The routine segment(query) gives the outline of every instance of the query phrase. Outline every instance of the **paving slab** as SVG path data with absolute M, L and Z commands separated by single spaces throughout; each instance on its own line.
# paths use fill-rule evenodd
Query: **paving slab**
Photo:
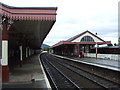
M 3 83 L 3 88 L 46 88 L 47 90 L 47 86 L 46 84 L 44 75 L 42 70 L 41 67 L 39 60 L 39 54 L 35 55 L 34 55 L 30 57 L 25 59 L 23 62 L 22 67 L 21 67 L 18 65 L 11 70 L 10 73 L 9 78 L 9 82 L 7 83 Z
M 88 62 L 93 63 L 104 65 L 113 67 L 120 68 L 120 61 L 112 60 L 107 59 L 103 59 L 89 58 L 73 58 L 75 59 L 84 61 Z

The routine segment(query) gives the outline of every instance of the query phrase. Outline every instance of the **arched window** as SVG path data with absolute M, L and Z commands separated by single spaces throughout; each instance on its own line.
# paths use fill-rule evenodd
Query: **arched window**
M 94 39 L 92 37 L 88 36 L 84 36 L 81 40 L 81 42 L 94 42 Z

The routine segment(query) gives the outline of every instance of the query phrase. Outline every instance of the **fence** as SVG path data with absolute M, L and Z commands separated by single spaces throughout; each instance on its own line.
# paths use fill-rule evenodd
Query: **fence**
M 115 60 L 119 60 L 120 62 L 120 55 L 114 54 L 97 54 L 97 58 L 106 59 Z M 85 56 L 87 57 L 96 58 L 96 53 L 86 53 Z

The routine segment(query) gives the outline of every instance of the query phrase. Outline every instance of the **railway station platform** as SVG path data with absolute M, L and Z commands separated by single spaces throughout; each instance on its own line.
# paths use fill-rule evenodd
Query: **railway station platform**
M 81 60 L 86 62 L 93 63 L 106 66 L 107 68 L 107 66 L 116 68 L 120 69 L 120 65 L 119 67 L 120 61 L 112 60 L 107 59 L 103 59 L 89 58 L 75 58 L 73 59 Z
M 82 58 L 76 57 L 66 57 L 53 54 L 51 54 L 62 58 L 64 58 L 75 61 L 84 63 L 97 66 L 100 67 L 101 67 L 114 70 L 116 71 L 120 71 L 120 61 L 114 60 L 105 59 L 101 59 L 97 58 L 98 59 L 94 58 L 90 58 L 86 57 Z
M 39 58 L 39 54 L 35 54 L 37 55 L 33 55 L 28 58 L 25 60 L 24 61 L 22 64 L 22 67 L 21 67 L 18 65 L 15 66 L 10 72 L 9 78 L 9 82 L 5 83 L 2 84 L 2 86 L 3 90 L 5 89 L 3 88 L 31 88 L 29 89 L 33 88 L 37 88 L 38 90 L 47 89 L 47 85 L 45 81 L 45 79 L 44 72 L 43 72 Z
M 120 61 L 112 60 L 107 59 L 103 59 L 89 58 L 75 58 L 73 59 L 81 60 L 87 62 L 99 64 L 108 66 L 106 65 L 108 65 L 112 67 L 119 67 L 120 69 L 119 63 L 120 65 Z

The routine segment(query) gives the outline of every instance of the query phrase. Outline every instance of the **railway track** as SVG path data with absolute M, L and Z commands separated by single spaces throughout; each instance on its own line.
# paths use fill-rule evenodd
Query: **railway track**
M 114 82 L 116 84 L 120 85 L 120 81 L 119 74 L 120 76 L 120 71 L 113 70 L 105 68 L 97 67 L 99 66 L 94 66 L 90 64 L 85 64 L 78 61 L 74 61 L 62 58 L 63 59 L 57 58 L 59 57 L 55 57 L 51 56 L 54 58 L 56 58 L 60 61 L 73 66 L 74 67 L 79 68 L 77 69 L 82 69 L 82 70 L 90 73 L 97 76 L 108 80 L 109 81 Z
M 62 59 L 59 59 L 55 57 L 48 54 L 45 54 L 41 56 L 44 58 L 44 64 L 49 63 L 53 66 L 53 69 L 55 69 L 59 72 L 62 73 L 63 77 L 64 77 L 74 84 L 72 85 L 75 85 L 75 88 L 77 85 L 77 89 L 100 89 L 105 90 L 103 89 L 107 90 L 105 89 L 109 90 L 118 89 L 118 84 L 116 84 L 116 83 L 101 77 L 89 72 L 79 68 L 79 67 L 72 64 L 67 61 L 64 60 L 64 64 Z M 58 87 L 63 87 L 67 86 L 63 83 L 64 84 Z M 71 86 L 69 86 L 65 88 L 70 88 L 74 86 L 69 87 Z M 52 78 L 56 78 L 56 75 L 52 77 Z M 54 80 L 52 81 L 56 83 Z M 55 71 L 54 74 L 56 73 Z M 59 79 L 61 79 L 60 77 Z M 63 82 L 62 80 L 61 82 Z
M 53 89 L 57 90 L 68 89 L 72 89 L 79 90 L 82 88 L 80 87 L 79 87 L 67 77 L 59 70 L 51 63 L 47 60 L 47 58 L 42 56 L 41 58 L 43 66 L 49 78 L 52 88 Z

